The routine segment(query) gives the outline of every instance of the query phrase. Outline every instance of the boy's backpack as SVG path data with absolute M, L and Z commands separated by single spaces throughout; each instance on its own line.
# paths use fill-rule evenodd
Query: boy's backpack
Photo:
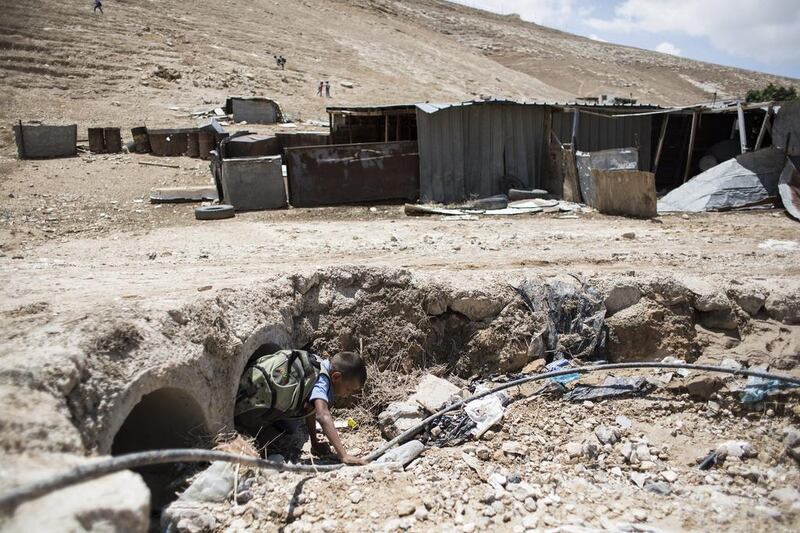
M 303 408 L 320 374 L 329 375 L 317 356 L 301 350 L 281 350 L 275 353 L 258 358 L 254 363 L 246 368 L 240 381 L 234 414 L 235 418 L 245 413 L 249 415 L 259 413 L 261 420 L 304 416 Z

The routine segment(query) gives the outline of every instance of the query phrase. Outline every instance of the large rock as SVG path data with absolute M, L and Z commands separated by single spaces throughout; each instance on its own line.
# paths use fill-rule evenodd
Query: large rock
M 454 397 L 459 395 L 460 389 L 446 380 L 427 373 L 417 386 L 414 393 L 409 399 L 409 401 L 415 401 L 421 405 L 425 410 L 432 414 L 438 411 Z
M 496 297 L 492 297 L 478 293 L 464 293 L 456 296 L 450 304 L 450 309 L 464 315 L 472 321 L 481 321 L 498 315 L 507 303 L 501 299 Z
M 788 291 L 784 292 L 774 291 L 767 299 L 765 303 L 766 310 L 770 317 L 787 324 L 800 324 L 800 294 L 796 291 Z
M 705 400 L 710 399 L 712 395 L 720 390 L 724 386 L 724 382 L 719 376 L 703 374 L 690 378 L 686 384 L 686 388 L 691 396 Z
M 607 289 L 604 303 L 606 307 L 608 315 L 612 315 L 638 303 L 642 296 L 640 288 L 634 282 L 619 281 Z
M 704 281 L 693 278 L 686 278 L 682 281 L 690 292 L 693 307 L 698 311 L 704 313 L 722 311 L 731 312 L 731 303 L 728 297 L 721 291 L 712 285 Z
M 696 338 L 696 332 L 690 314 L 681 314 L 648 299 L 643 299 L 638 303 L 622 311 L 607 319 L 608 333 L 606 348 L 609 361 L 614 362 L 637 361 L 658 361 L 668 356 L 674 356 L 683 359 L 694 360 L 699 354 L 699 347 Z
M 751 316 L 756 316 L 764 306 L 767 298 L 763 290 L 753 287 L 734 287 L 728 290 L 728 296 L 744 311 Z
M 392 439 L 411 428 L 420 422 L 425 418 L 425 414 L 420 404 L 415 401 L 407 401 L 405 402 L 392 402 L 378 417 L 378 423 L 384 437 L 388 439 Z
M 4 531 L 18 531 L 23 532 L 46 531 L 93 532 L 126 533 L 147 532 L 150 524 L 150 492 L 139 475 L 128 471 L 124 471 L 54 492 L 19 506 L 9 520 L 0 527 Z M 48 457 L 31 464 L 25 477 L 26 482 L 62 472 L 67 466 L 76 464 L 74 458 L 51 464 L 55 457 Z M 47 464 L 47 471 L 43 471 L 42 463 Z M 86 460 L 82 457 L 78 462 Z

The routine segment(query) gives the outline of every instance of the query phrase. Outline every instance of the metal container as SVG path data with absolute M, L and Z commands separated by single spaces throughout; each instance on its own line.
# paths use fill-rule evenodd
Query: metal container
M 88 132 L 89 148 L 92 153 L 99 154 L 106 153 L 104 130 L 103 128 L 88 128 Z
M 138 127 L 131 130 L 132 135 L 135 145 L 135 149 L 136 153 L 150 153 L 151 149 L 149 139 L 148 132 L 146 127 Z
M 187 133 L 187 150 L 186 154 L 190 157 L 195 158 L 199 157 L 199 141 L 198 130 L 192 130 Z
M 158 156 L 180 156 L 186 154 L 187 150 L 187 134 L 192 128 L 184 128 L 182 129 L 170 129 L 148 130 L 150 145 L 152 154 Z
M 120 128 L 108 127 L 104 128 L 105 148 L 107 153 L 118 153 L 122 152 L 122 145 Z M 90 139 L 90 145 L 91 143 L 91 137 Z
M 198 143 L 199 157 L 205 160 L 210 159 L 210 152 L 215 149 L 216 142 L 215 141 L 215 134 L 213 131 L 205 130 L 198 130 Z

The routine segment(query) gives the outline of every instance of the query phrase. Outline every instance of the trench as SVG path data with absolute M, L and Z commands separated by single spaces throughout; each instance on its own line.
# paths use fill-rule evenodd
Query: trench
M 328 357 L 339 351 L 358 351 L 367 362 L 372 379 L 395 382 L 369 384 L 357 405 L 373 417 L 360 423 L 377 425 L 377 415 L 389 402 L 406 398 L 410 383 L 401 378 L 431 370 L 440 376 L 466 380 L 520 372 L 531 361 L 578 357 L 581 361 L 657 361 L 670 355 L 694 363 L 709 348 L 697 331 L 704 328 L 729 348 L 746 339 L 762 338 L 764 346 L 775 346 L 765 332 L 771 331 L 797 341 L 799 325 L 778 324 L 762 304 L 743 312 L 734 296 L 724 296 L 731 309 L 712 308 L 683 285 L 659 279 L 651 283 L 627 280 L 596 284 L 559 280 L 532 280 L 513 287 L 500 282 L 467 290 L 439 282 L 417 282 L 407 273 L 364 270 L 334 270 L 310 277 L 294 277 L 289 287 L 234 291 L 172 311 L 160 322 L 159 337 L 146 335 L 129 360 L 134 365 L 138 351 L 159 351 L 158 341 L 192 348 L 191 364 L 170 369 L 171 350 L 165 351 L 161 379 L 171 385 L 152 389 L 134 406 L 112 439 L 111 454 L 180 447 L 209 447 L 219 427 L 231 428 L 238 381 L 249 361 L 284 348 L 307 349 Z M 158 530 L 158 518 L 194 471 L 178 465 L 140 471 L 152 493 L 153 528 Z M 188 376 L 198 368 L 205 368 L 205 379 Z M 208 419 L 207 412 L 218 412 L 219 420 Z

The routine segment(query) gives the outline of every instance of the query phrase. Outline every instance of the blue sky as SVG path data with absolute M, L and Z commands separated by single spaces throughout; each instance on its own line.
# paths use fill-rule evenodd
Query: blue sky
M 670 53 L 684 57 L 759 71 L 800 78 L 800 0 L 452 0 L 459 3 L 501 13 L 517 13 L 524 19 L 580 35 L 610 42 Z

